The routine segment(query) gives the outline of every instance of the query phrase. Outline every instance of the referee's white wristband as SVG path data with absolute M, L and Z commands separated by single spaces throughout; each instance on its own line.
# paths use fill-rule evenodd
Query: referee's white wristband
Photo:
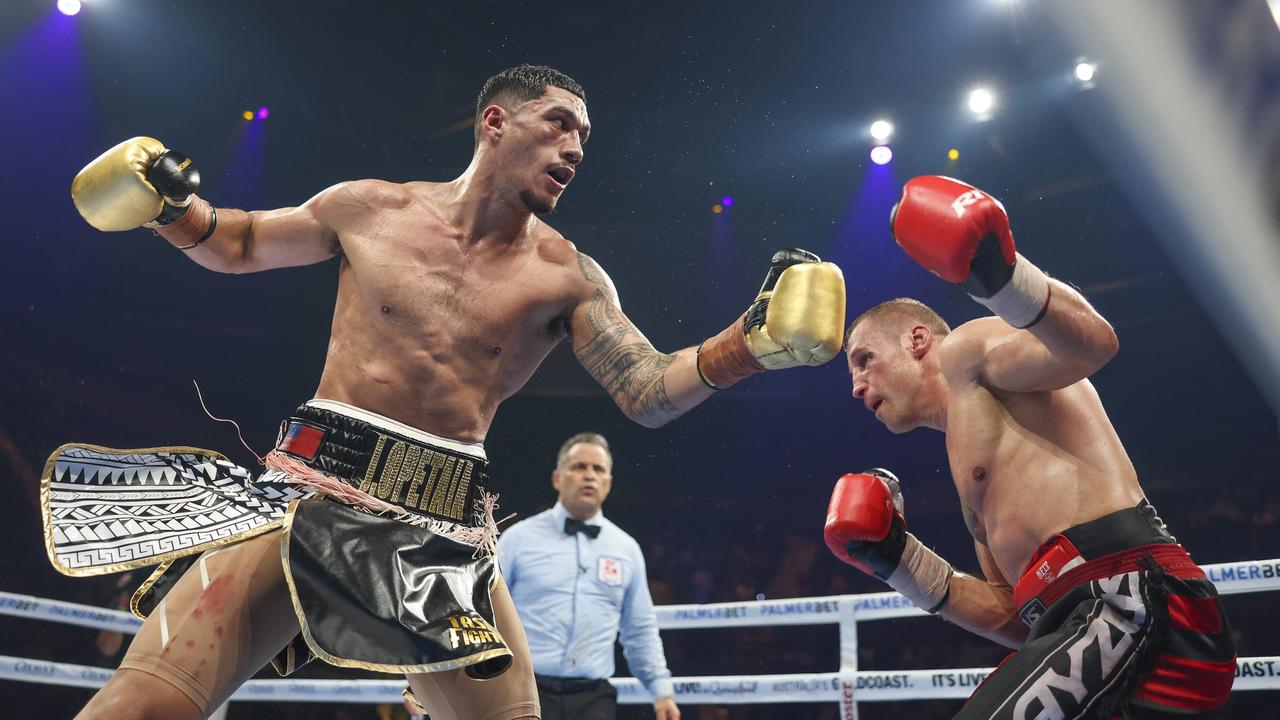
M 1026 328 L 1032 326 L 1043 317 L 1047 309 L 1050 296 L 1050 286 L 1048 277 L 1037 267 L 1021 255 L 1017 253 L 1013 274 L 1007 284 L 989 298 L 970 296 L 975 300 L 999 316 L 1015 328 Z

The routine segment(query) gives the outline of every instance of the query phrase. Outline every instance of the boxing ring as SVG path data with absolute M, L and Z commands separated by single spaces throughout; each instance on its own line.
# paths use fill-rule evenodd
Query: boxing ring
M 824 673 L 683 677 L 673 678 L 678 704 L 837 703 L 843 719 L 857 718 L 857 703 L 966 698 L 992 668 L 860 671 L 857 667 L 857 624 L 888 619 L 927 616 L 895 592 L 695 605 L 658 606 L 658 626 L 663 630 L 812 625 L 838 625 L 840 668 Z M 250 680 L 232 696 L 231 702 L 260 701 L 375 703 L 400 703 L 404 680 L 281 680 Z M 0 591 L 0 614 L 133 634 L 142 623 L 127 612 L 9 593 Z M 113 673 L 111 669 L 0 655 L 0 680 L 90 688 L 101 687 Z M 1280 590 L 1280 558 L 1201 566 L 1222 595 Z M 1280 655 L 1238 658 L 1233 692 L 1280 689 L 1280 659 Z M 653 700 L 635 678 L 613 678 L 620 704 L 648 704 Z

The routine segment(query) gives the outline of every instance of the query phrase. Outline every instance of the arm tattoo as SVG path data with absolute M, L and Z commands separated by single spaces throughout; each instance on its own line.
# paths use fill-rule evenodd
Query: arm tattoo
M 966 505 L 962 505 L 962 512 L 965 523 L 969 531 L 976 541 L 987 546 L 986 530 L 978 514 Z
M 578 258 L 583 277 L 597 286 L 586 308 L 586 328 L 579 328 L 582 338 L 574 337 L 575 353 L 586 370 L 604 388 L 627 415 L 645 424 L 660 423 L 680 415 L 682 411 L 670 400 L 665 384 L 665 371 L 674 361 L 674 356 L 658 352 L 622 314 L 613 298 L 613 293 L 606 278 L 593 261 L 580 253 Z
M 597 285 L 606 286 L 607 282 L 598 264 L 592 259 L 579 251 L 577 258 L 580 270 L 583 276 L 587 281 Z

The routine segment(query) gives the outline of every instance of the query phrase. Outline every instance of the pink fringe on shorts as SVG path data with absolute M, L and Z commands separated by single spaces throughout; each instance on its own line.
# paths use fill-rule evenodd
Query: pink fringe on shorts
M 266 455 L 263 464 L 269 469 L 282 473 L 288 480 L 333 500 L 376 515 L 391 515 L 400 521 L 425 528 L 436 534 L 473 547 L 492 555 L 496 553 L 497 525 L 493 514 L 497 507 L 497 495 L 485 492 L 477 503 L 476 511 L 480 517 L 480 524 L 476 527 L 465 526 L 417 514 L 381 500 L 337 478 L 315 469 L 284 453 L 273 450 Z

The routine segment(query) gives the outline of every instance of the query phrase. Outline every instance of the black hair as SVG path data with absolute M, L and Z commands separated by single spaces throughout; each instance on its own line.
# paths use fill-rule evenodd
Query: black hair
M 548 86 L 559 87 L 586 101 L 585 91 L 574 79 L 555 69 L 545 66 L 523 64 L 503 71 L 491 77 L 484 83 L 477 100 L 474 123 L 474 137 L 478 144 L 483 112 L 486 107 L 496 103 L 505 107 L 508 103 L 517 104 L 540 97 Z

